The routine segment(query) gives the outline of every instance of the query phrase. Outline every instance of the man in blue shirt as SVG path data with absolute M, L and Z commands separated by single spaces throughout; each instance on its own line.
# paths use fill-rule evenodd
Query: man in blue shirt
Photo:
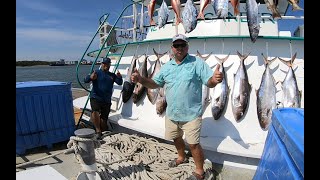
M 210 88 L 212 88 L 222 81 L 223 75 L 219 70 L 220 65 L 218 64 L 215 72 L 202 60 L 197 57 L 188 54 L 189 47 L 187 37 L 181 34 L 176 34 L 172 40 L 172 50 L 174 57 L 164 65 L 156 76 L 151 79 L 140 76 L 139 72 L 135 70 L 131 77 L 133 83 L 139 82 L 148 88 L 152 89 L 165 86 L 165 90 L 167 105 L 165 120 L 165 138 L 169 140 L 173 140 L 179 156 L 169 163 L 169 167 L 175 167 L 182 163 L 189 162 L 186 158 L 184 141 L 182 138 L 184 132 L 186 140 L 189 145 L 195 164 L 196 168 L 190 179 L 204 179 L 205 173 L 203 168 L 204 160 L 203 150 L 200 144 L 200 134 L 202 117 L 202 84 L 204 84 Z
M 90 98 L 91 110 L 92 110 L 91 119 L 95 127 L 98 139 L 101 139 L 102 131 L 107 130 L 107 122 L 110 111 L 111 103 L 111 98 L 113 90 L 113 85 L 115 81 L 118 85 L 122 85 L 123 81 L 122 77 L 119 71 L 115 74 L 109 71 L 111 63 L 111 59 L 107 57 L 102 61 L 101 65 L 101 69 L 95 70 L 90 74 L 85 77 L 84 82 L 88 84 L 92 80 L 92 90 Z

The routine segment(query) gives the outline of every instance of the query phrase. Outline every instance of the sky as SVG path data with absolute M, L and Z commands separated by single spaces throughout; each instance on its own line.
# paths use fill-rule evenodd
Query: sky
M 16 0 L 16 61 L 29 60 L 56 61 L 60 59 L 70 60 L 79 60 L 82 56 L 97 29 L 99 25 L 98 19 L 105 13 L 110 13 L 109 19 L 110 19 L 109 23 L 113 24 L 124 7 L 132 1 L 130 0 Z M 287 20 L 278 21 L 280 30 L 288 30 L 293 32 L 298 24 L 304 24 L 302 19 L 298 22 Z M 291 12 L 291 8 L 289 7 L 288 15 L 304 16 L 304 11 Z M 98 38 L 96 38 L 91 47 L 94 49 L 98 49 Z M 299 6 L 304 8 L 304 0 L 300 0 Z

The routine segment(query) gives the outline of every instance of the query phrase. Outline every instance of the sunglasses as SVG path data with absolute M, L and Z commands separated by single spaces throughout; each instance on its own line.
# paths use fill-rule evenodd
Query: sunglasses
M 174 44 L 172 45 L 175 49 L 176 48 L 182 47 L 183 48 L 187 46 L 187 44 L 185 43 L 181 44 Z

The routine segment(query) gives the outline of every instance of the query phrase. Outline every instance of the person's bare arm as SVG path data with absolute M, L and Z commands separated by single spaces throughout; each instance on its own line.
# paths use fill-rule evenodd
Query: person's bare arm
M 144 86 L 150 89 L 154 89 L 159 87 L 160 86 L 153 81 L 155 80 L 152 80 L 152 79 L 140 76 L 140 75 L 137 69 L 135 69 L 131 76 L 131 80 L 133 83 L 137 83 L 138 82 L 142 84 Z
M 219 71 L 220 67 L 220 64 L 217 64 L 217 66 L 212 77 L 208 80 L 207 85 L 209 88 L 213 88 L 214 87 L 219 83 L 222 81 L 223 77 L 223 73 Z

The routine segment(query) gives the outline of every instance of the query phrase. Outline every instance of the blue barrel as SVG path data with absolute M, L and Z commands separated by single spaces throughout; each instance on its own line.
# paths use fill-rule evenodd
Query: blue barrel
M 71 83 L 67 82 L 47 81 L 29 81 L 27 82 L 16 82 L 16 154 L 23 155 L 27 149 L 43 146 L 52 147 L 53 143 L 56 143 L 69 140 L 70 136 L 74 135 L 75 126 L 71 87 Z
M 298 108 L 283 108 L 279 109 L 274 109 L 272 116 L 272 126 L 270 126 L 261 159 L 258 166 L 253 179 L 258 180 L 268 179 L 295 180 L 304 179 L 304 109 Z

